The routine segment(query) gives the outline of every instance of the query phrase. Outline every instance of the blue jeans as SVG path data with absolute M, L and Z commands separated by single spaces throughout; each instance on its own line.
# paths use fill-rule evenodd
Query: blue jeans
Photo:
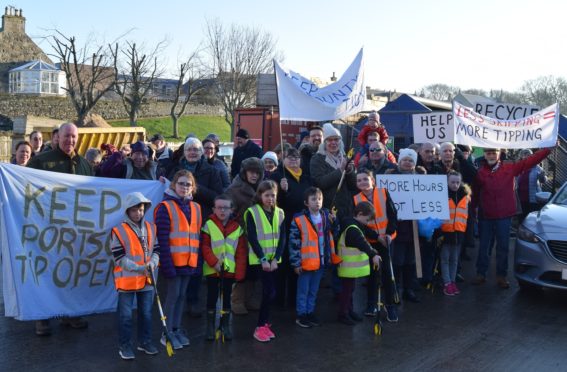
M 460 244 L 443 244 L 441 250 L 440 258 L 441 266 L 441 272 L 444 284 L 455 282 L 458 264 L 458 260 L 461 248 Z
M 186 299 L 187 288 L 191 277 L 189 276 L 180 276 L 178 275 L 170 279 L 166 278 L 167 286 L 167 294 L 164 309 L 168 331 L 180 328 L 181 320 Z
M 490 252 L 492 241 L 496 241 L 496 275 L 506 277 L 508 269 L 508 258 L 511 217 L 499 219 L 479 219 L 479 237 L 480 243 L 476 266 L 478 275 L 486 276 L 488 270 L 490 259 Z
M 324 271 L 323 267 L 319 269 L 315 271 L 304 271 L 298 276 L 297 285 L 296 310 L 298 316 L 314 313 L 317 295 L 320 283 Z
M 119 345 L 131 344 L 132 328 L 132 312 L 135 298 L 137 302 L 138 340 L 141 345 L 151 341 L 152 327 L 152 308 L 154 291 L 153 288 L 151 290 L 126 292 L 119 292 L 118 297 L 118 310 L 119 332 Z

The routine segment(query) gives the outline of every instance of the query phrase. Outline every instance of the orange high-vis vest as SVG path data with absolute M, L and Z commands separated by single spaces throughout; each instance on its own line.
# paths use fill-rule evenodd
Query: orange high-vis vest
M 305 214 L 295 217 L 294 220 L 301 233 L 301 266 L 304 271 L 315 271 L 320 268 L 321 258 L 319 247 L 319 240 L 318 233 L 314 225 Z M 337 264 L 341 261 L 340 257 L 335 254 L 335 247 L 333 237 L 330 231 L 328 231 L 328 238 L 330 242 L 331 254 L 331 261 L 333 264 Z M 321 215 L 323 217 L 322 212 Z
M 148 245 L 147 250 L 145 253 L 138 236 L 128 224 L 124 222 L 120 225 L 113 228 L 112 231 L 120 242 L 125 251 L 125 257 L 140 265 L 145 265 L 150 260 L 155 242 L 156 236 L 156 226 L 144 220 L 147 233 Z M 115 286 L 117 290 L 132 291 L 140 290 L 145 287 L 147 279 L 146 275 L 142 273 L 123 270 L 119 265 L 115 265 L 114 272 Z
M 194 202 L 189 202 L 191 217 L 190 223 L 175 201 L 171 200 L 165 200 L 159 204 L 165 206 L 168 212 L 170 220 L 170 224 L 169 243 L 171 255 L 174 266 L 179 267 L 189 266 L 192 267 L 197 267 L 198 263 L 198 253 L 200 238 L 200 233 L 202 221 L 201 212 L 201 208 L 199 204 Z M 154 211 L 154 219 L 159 206 Z
M 441 230 L 444 232 L 466 232 L 468 215 L 468 204 L 470 199 L 469 196 L 465 196 L 455 205 L 454 199 L 449 199 L 450 219 L 442 222 Z
M 386 235 L 386 231 L 388 223 L 386 204 L 387 199 L 386 190 L 382 188 L 374 187 L 373 192 L 372 203 L 375 209 L 376 213 L 374 221 L 366 225 L 371 229 L 376 232 L 381 236 Z M 364 193 L 360 191 L 360 193 L 354 196 L 354 206 L 362 202 L 370 202 Z M 391 236 L 392 240 L 397 236 L 397 232 L 394 232 Z M 372 244 L 376 242 L 371 241 Z

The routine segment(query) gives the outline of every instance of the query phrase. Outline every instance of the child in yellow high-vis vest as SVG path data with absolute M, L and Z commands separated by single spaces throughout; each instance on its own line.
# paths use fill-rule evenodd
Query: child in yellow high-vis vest
M 339 239 L 337 247 L 337 253 L 340 257 L 342 261 L 338 266 L 337 272 L 341 282 L 341 291 L 339 295 L 339 311 L 338 318 L 339 322 L 348 325 L 354 325 L 356 321 L 362 321 L 362 317 L 354 311 L 353 304 L 353 295 L 356 278 L 364 277 L 370 275 L 371 263 L 378 271 L 380 264 L 380 257 L 377 251 L 373 249 L 366 237 L 374 233 L 366 226 L 374 220 L 375 214 L 375 208 L 371 203 L 364 201 L 357 204 L 354 208 L 353 213 L 354 217 L 342 219 L 342 232 Z
M 278 187 L 274 181 L 266 180 L 259 184 L 255 198 L 255 204 L 246 210 L 244 217 L 249 248 L 249 266 L 261 265 L 261 277 L 263 289 L 262 301 L 257 324 L 253 337 L 260 342 L 267 342 L 276 337 L 270 325 L 270 308 L 275 297 L 276 272 L 286 243 L 286 233 L 283 210 L 276 205 Z
M 135 358 L 131 342 L 132 328 L 132 312 L 135 299 L 137 303 L 138 329 L 138 344 L 137 349 L 151 355 L 156 355 L 158 351 L 151 338 L 152 332 L 152 309 L 154 290 L 148 270 L 155 270 L 159 261 L 159 247 L 157 242 L 155 225 L 144 220 L 144 216 L 148 211 L 152 202 L 139 192 L 134 192 L 126 196 L 124 204 L 127 218 L 123 222 L 112 229 L 112 236 L 111 249 L 115 263 L 114 274 L 115 286 L 118 291 L 119 346 L 119 355 L 126 360 Z
M 232 340 L 232 333 L 230 327 L 231 299 L 232 287 L 235 281 L 240 281 L 245 278 L 247 255 L 248 251 L 245 238 L 242 229 L 233 215 L 234 204 L 231 198 L 225 194 L 221 194 L 214 199 L 213 213 L 202 227 L 201 234 L 201 250 L 204 258 L 203 273 L 206 277 L 207 287 L 207 318 L 206 339 L 210 341 L 215 340 L 216 305 L 220 290 L 222 290 L 222 295 L 220 327 L 225 340 Z

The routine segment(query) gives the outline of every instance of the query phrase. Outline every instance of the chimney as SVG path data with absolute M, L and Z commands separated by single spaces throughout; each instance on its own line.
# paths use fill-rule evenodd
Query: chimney
M 329 79 L 333 82 L 337 81 L 337 78 L 334 71 L 333 74 L 331 78 Z
M 25 34 L 25 18 L 21 15 L 23 14 L 21 9 L 18 10 L 11 6 L 5 7 L 5 13 L 2 17 L 2 32 L 12 33 Z

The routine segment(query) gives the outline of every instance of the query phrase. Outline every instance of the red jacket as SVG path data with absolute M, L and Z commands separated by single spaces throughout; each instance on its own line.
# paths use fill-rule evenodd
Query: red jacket
M 236 267 L 235 274 L 225 272 L 225 278 L 235 278 L 238 282 L 244 279 L 246 271 L 246 266 L 248 258 L 248 249 L 246 240 L 244 233 L 239 239 L 235 254 L 235 261 Z M 211 240 L 210 235 L 204 232 L 201 232 L 201 250 L 204 259 L 209 266 L 213 267 L 217 264 L 218 260 L 214 254 L 211 247 Z M 225 237 L 241 226 L 234 219 L 230 219 L 226 226 L 223 226 L 221 221 L 213 214 L 208 218 L 216 224 Z M 211 274 L 217 277 L 220 274 Z
M 487 219 L 497 219 L 510 217 L 518 213 L 516 204 L 515 183 L 515 177 L 519 175 L 524 171 L 533 167 L 539 163 L 549 155 L 551 149 L 543 149 L 526 158 L 514 163 L 498 162 L 496 171 L 485 162 L 479 169 L 473 187 L 473 208 L 479 206 L 479 217 Z

